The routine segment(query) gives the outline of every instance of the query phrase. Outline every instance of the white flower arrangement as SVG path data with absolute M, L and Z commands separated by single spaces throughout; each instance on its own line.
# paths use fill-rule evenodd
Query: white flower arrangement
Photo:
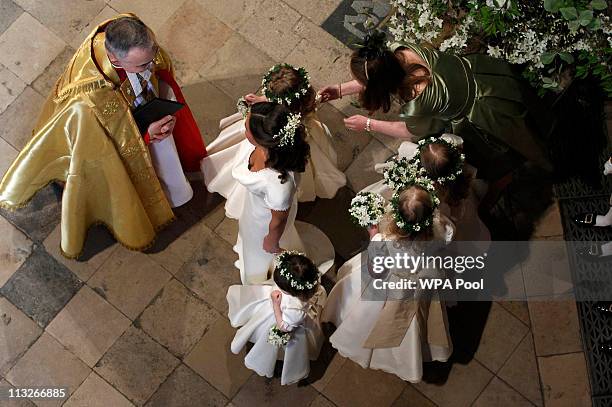
M 240 97 L 237 102 L 237 109 L 240 114 L 244 117 L 242 118 L 246 118 L 250 110 L 250 108 L 244 97 Z
M 393 13 L 388 21 L 388 29 L 395 42 L 427 43 L 443 51 L 462 55 L 467 53 L 482 52 L 496 58 L 504 59 L 511 64 L 520 65 L 524 76 L 543 94 L 548 88 L 560 92 L 567 83 L 567 72 L 576 72 L 576 77 L 583 77 L 588 74 L 598 77 L 605 91 L 612 95 L 612 70 L 610 66 L 612 42 L 612 22 L 607 13 L 606 0 L 591 0 L 587 2 L 552 0 L 548 1 L 490 0 L 391 0 Z
M 418 165 L 418 158 L 410 160 L 402 156 L 402 158 L 398 158 L 388 161 L 387 165 L 383 172 L 384 184 L 392 190 L 398 190 L 402 189 L 409 183 L 418 176 L 422 176 L 425 174 L 425 170 Z
M 390 31 L 394 36 L 396 40 L 415 42 L 433 42 L 439 35 L 443 26 L 443 21 L 432 9 L 431 0 L 420 1 L 400 0 L 391 0 L 391 6 L 397 9 L 399 16 L 395 15 L 391 17 L 390 26 Z
M 291 332 L 285 332 L 281 330 L 274 324 L 270 329 L 268 335 L 267 341 L 272 345 L 277 347 L 281 347 L 286 346 L 289 342 L 291 338 Z
M 282 128 L 278 134 L 273 135 L 273 139 L 279 139 L 279 147 L 292 146 L 295 140 L 295 134 L 298 128 L 301 124 L 301 113 L 296 113 L 294 114 L 289 114 L 287 124 Z
M 511 6 L 513 1 L 509 0 L 486 0 L 486 5 L 491 8 L 497 10 L 508 10 Z
M 381 195 L 370 192 L 360 192 L 352 199 L 350 208 L 349 209 L 349 213 L 354 222 L 360 226 L 367 227 L 378 225 L 385 212 L 386 201 Z
M 445 52 L 452 52 L 457 53 L 464 49 L 467 45 L 468 40 L 471 30 L 473 30 L 475 21 L 473 17 L 468 15 L 462 22 L 455 27 L 455 31 L 454 35 L 449 38 L 445 39 L 440 45 L 439 50 Z

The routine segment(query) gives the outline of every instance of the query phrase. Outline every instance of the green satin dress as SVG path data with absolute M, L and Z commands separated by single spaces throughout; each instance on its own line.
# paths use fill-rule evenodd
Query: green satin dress
M 525 158 L 550 171 L 551 165 L 544 147 L 544 142 L 551 128 L 551 120 L 546 111 L 537 106 L 536 98 L 512 71 L 509 65 L 501 60 L 480 54 L 476 54 L 460 57 L 430 48 L 404 43 L 396 43 L 391 46 L 392 52 L 402 47 L 411 49 L 426 61 L 431 73 L 431 83 L 414 99 L 403 104 L 400 115 L 410 132 L 420 138 L 441 133 L 449 130 L 465 139 L 466 157 L 479 169 L 479 177 L 494 179 L 508 172 Z

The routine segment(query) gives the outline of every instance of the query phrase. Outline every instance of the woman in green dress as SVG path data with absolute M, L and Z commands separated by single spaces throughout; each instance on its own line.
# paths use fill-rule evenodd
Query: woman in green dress
M 525 86 L 505 62 L 485 55 L 475 54 L 462 57 L 438 51 L 432 48 L 397 42 L 388 48 L 384 44 L 384 34 L 378 33 L 366 38 L 365 45 L 352 54 L 350 69 L 354 80 L 345 83 L 324 87 L 320 93 L 323 102 L 359 92 L 360 105 L 371 113 L 380 110 L 386 113 L 390 110 L 393 98 L 397 97 L 401 103 L 400 121 L 392 122 L 377 120 L 358 115 L 345 119 L 346 127 L 351 130 L 376 132 L 415 142 L 421 138 L 450 131 L 465 139 L 465 151 L 469 161 L 479 169 L 479 177 L 493 181 L 508 173 L 523 161 L 527 160 L 549 171 L 553 170 L 544 146 L 550 121 L 545 112 L 536 112 L 537 103 L 527 103 L 532 97 Z

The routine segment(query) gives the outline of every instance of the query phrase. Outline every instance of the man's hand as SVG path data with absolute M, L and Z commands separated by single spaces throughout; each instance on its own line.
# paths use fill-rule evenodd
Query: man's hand
M 164 139 L 169 136 L 172 132 L 176 123 L 176 117 L 168 115 L 163 118 L 157 121 L 150 124 L 148 128 L 148 132 L 150 139 L 152 143 L 158 142 Z

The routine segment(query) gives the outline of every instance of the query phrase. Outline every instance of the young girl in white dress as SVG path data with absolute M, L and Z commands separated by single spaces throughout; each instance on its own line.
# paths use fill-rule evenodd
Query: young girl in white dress
M 312 261 L 299 252 L 282 252 L 276 259 L 273 279 L 259 285 L 235 285 L 230 287 L 227 294 L 229 309 L 228 313 L 230 322 L 233 327 L 240 327 L 231 344 L 231 351 L 236 354 L 249 342 L 255 344 L 245 357 L 245 365 L 261 376 L 273 377 L 276 360 L 284 360 L 281 378 L 281 385 L 293 384 L 308 376 L 310 369 L 310 361 L 317 359 L 324 339 L 319 320 L 320 313 L 325 302 L 326 294 L 324 289 L 319 283 L 319 273 Z
M 458 146 L 444 138 L 428 138 L 420 141 L 418 146 L 419 164 L 424 170 L 425 174 L 434 184 L 436 191 L 442 202 L 440 210 L 454 222 L 456 229 L 454 241 L 465 241 L 474 246 L 474 254 L 481 254 L 488 249 L 491 239 L 490 232 L 478 215 L 478 207 L 481 197 L 476 193 L 475 181 L 476 170 L 465 162 L 465 158 Z
M 362 286 L 362 254 L 357 254 L 338 270 L 338 281 L 330 293 L 321 318 L 323 322 L 332 322 L 337 328 L 330 338 L 331 344 L 341 355 L 350 359 L 364 368 L 379 369 L 396 375 L 402 379 L 412 382 L 420 382 L 423 373 L 422 363 L 426 361 L 446 361 L 451 356 L 452 348 L 444 302 L 437 291 L 422 296 L 416 292 L 413 297 L 400 300 L 372 301 L 362 300 L 362 293 L 370 288 Z M 419 255 L 431 240 L 445 242 L 452 239 L 452 223 L 436 210 L 439 199 L 423 184 L 416 184 L 408 187 L 396 195 L 392 201 L 393 210 L 380 222 L 380 234 L 377 226 L 369 230 L 373 241 L 394 241 L 411 255 Z M 407 278 L 444 278 L 444 270 L 426 268 Z M 406 274 L 397 270 L 390 275 L 394 279 L 404 278 Z M 395 245 L 386 245 L 391 249 Z
M 303 251 L 303 245 L 295 229 L 294 222 L 297 209 L 296 195 L 299 173 L 304 171 L 309 154 L 309 147 L 305 140 L 305 132 L 299 116 L 291 113 L 285 106 L 268 102 L 253 104 L 245 122 L 245 134 L 248 142 L 241 144 L 232 163 L 231 173 L 236 182 L 244 187 L 244 199 L 239 218 L 239 229 L 237 242 L 234 249 L 240 255 L 236 265 L 240 272 L 242 284 L 257 284 L 268 280 L 268 274 L 273 264 L 274 254 L 280 252 L 282 248 Z
M 339 188 L 346 184 L 346 177 L 337 167 L 337 156 L 331 141 L 331 134 L 326 126 L 320 122 L 316 112 L 317 103 L 315 91 L 310 84 L 308 74 L 304 68 L 296 68 L 287 64 L 277 64 L 264 77 L 262 85 L 264 96 L 249 94 L 244 97 L 246 105 L 267 101 L 286 105 L 292 113 L 300 113 L 306 130 L 306 140 L 310 146 L 310 159 L 302 175 L 298 191 L 298 202 L 314 201 L 316 197 L 325 198 L 333 198 Z M 246 143 L 243 116 L 239 113 L 221 120 L 222 132 L 207 148 L 208 156 L 202 160 L 201 167 L 208 190 L 218 193 L 226 198 L 226 216 L 236 219 L 240 213 L 243 190 L 235 185 L 230 169 L 235 158 L 236 151 L 240 149 L 240 145 Z
M 394 161 L 405 159 L 410 163 L 424 169 L 424 175 L 431 180 L 441 201 L 440 211 L 454 222 L 456 229 L 454 240 L 458 241 L 481 242 L 474 245 L 474 250 L 483 252 L 488 249 L 491 238 L 490 232 L 478 215 L 478 207 L 482 194 L 477 193 L 476 169 L 465 162 L 465 158 L 462 153 L 463 140 L 458 136 L 451 134 L 444 134 L 440 137 L 433 137 L 422 139 L 419 143 L 403 142 L 398 149 L 398 156 Z M 384 179 L 364 188 L 363 192 L 375 192 L 389 198 L 393 192 L 385 183 Z M 383 172 L 392 162 L 376 165 L 377 172 Z

